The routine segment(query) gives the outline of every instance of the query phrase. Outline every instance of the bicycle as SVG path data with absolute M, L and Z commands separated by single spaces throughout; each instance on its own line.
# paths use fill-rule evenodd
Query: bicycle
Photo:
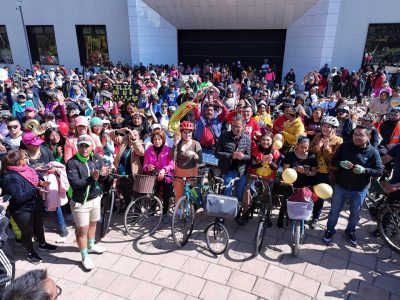
M 257 257 L 262 247 L 264 235 L 266 227 L 271 227 L 272 225 L 270 218 L 270 210 L 272 205 L 271 188 L 271 184 L 265 185 L 259 176 L 254 176 L 256 177 L 250 188 L 250 190 L 252 197 L 252 204 L 249 209 L 245 213 L 245 218 L 251 216 L 258 210 L 259 222 L 257 228 L 256 234 L 254 240 L 254 249 L 253 253 L 254 257 Z M 268 191 L 267 201 L 263 200 L 262 196 L 265 190 L 266 188 Z
M 144 195 L 132 201 L 131 202 L 126 209 L 124 217 L 124 226 L 128 234 L 137 239 L 144 237 L 144 236 L 153 234 L 158 228 L 161 222 L 163 214 L 162 209 L 163 206 L 161 200 L 156 196 L 155 187 L 156 176 L 144 175 L 138 174 L 134 176 L 134 182 L 133 191 Z
M 211 170 L 208 177 L 210 183 L 209 188 L 209 192 L 215 192 L 213 193 L 208 193 L 206 197 L 204 208 L 207 215 L 211 216 L 215 216 L 215 220 L 207 225 L 204 231 L 207 246 L 211 253 L 218 255 L 224 253 L 228 246 L 229 240 L 229 234 L 224 224 L 224 217 L 235 217 L 237 213 L 237 203 L 238 201 L 236 197 L 225 196 L 221 195 L 227 188 L 234 187 L 235 182 L 240 179 L 237 177 L 231 180 L 228 185 L 224 186 L 224 180 L 213 173 Z M 236 211 L 235 208 L 235 201 L 236 203 Z
M 217 195 L 213 193 L 209 194 L 208 192 L 213 191 L 210 185 L 203 185 L 203 190 L 199 194 L 194 188 L 193 189 L 188 181 L 194 179 L 205 179 L 205 176 L 192 176 L 188 177 L 172 176 L 175 179 L 182 179 L 184 182 L 184 195 L 177 202 L 173 213 L 171 230 L 173 239 L 176 245 L 179 247 L 186 245 L 192 233 L 194 224 L 195 212 L 195 207 L 203 207 L 202 196 L 205 192 L 209 196 Z M 204 231 L 206 236 L 205 238 L 208 249 L 215 254 L 222 254 L 226 249 L 229 242 L 229 235 L 223 223 L 223 218 L 220 216 L 215 216 L 211 211 L 207 211 L 207 205 L 205 205 L 206 214 L 216 217 L 214 221 L 207 225 Z M 219 183 L 214 186 L 214 190 L 219 187 L 223 186 L 223 179 L 215 176 L 214 181 Z M 223 198 L 228 196 L 219 195 L 220 196 L 217 200 L 221 206 L 225 203 Z M 238 178 L 234 178 L 225 188 L 232 187 Z
M 130 176 L 126 175 L 120 175 L 116 173 L 111 174 L 112 177 L 112 181 L 111 186 L 109 191 L 104 194 L 103 195 L 102 199 L 101 214 L 101 220 L 102 220 L 101 224 L 100 233 L 102 239 L 107 234 L 109 230 L 117 193 L 117 183 L 119 178 L 127 178 Z
M 290 201 L 291 197 L 295 194 L 295 192 L 301 189 L 295 189 L 292 185 L 293 195 L 286 200 L 287 206 L 287 215 L 290 220 L 291 226 L 292 236 L 293 234 L 292 255 L 297 256 L 299 252 L 300 248 L 301 240 L 304 236 L 305 222 L 308 221 L 311 216 L 313 209 L 313 202 L 310 198 L 309 201 L 301 202 Z
M 394 203 L 388 199 L 388 194 L 384 190 L 381 184 L 377 179 L 372 179 L 370 189 L 367 195 L 364 204 L 367 208 L 372 218 L 376 220 L 379 234 L 388 245 L 395 251 L 400 253 L 400 242 L 399 238 L 400 228 L 400 204 Z

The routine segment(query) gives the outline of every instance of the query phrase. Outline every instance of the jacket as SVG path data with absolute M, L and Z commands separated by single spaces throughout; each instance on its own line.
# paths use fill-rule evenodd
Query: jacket
M 249 170 L 249 174 L 258 175 L 265 179 L 275 179 L 278 168 L 279 167 L 277 161 L 281 155 L 278 150 L 268 149 L 263 149 L 260 145 L 253 141 L 252 142 L 251 161 Z M 264 155 L 269 155 L 267 154 L 272 154 L 273 158 L 272 162 L 268 165 L 263 165 L 262 160 Z
M 40 195 L 39 188 L 33 185 L 20 175 L 16 172 L 12 171 L 7 171 L 3 177 L 1 181 L 1 186 L 4 194 L 11 195 L 10 204 L 8 208 L 11 212 L 30 212 L 36 209 L 43 208 L 43 200 Z
M 161 151 L 158 156 L 154 149 L 154 145 L 151 145 L 146 151 L 144 157 L 144 161 L 143 168 L 146 173 L 152 173 L 147 170 L 148 165 L 154 165 L 157 172 L 163 169 L 165 170 L 167 174 L 171 175 L 174 169 L 174 160 L 171 159 L 169 155 L 170 149 L 168 146 L 164 145 L 161 150 Z M 169 183 L 173 181 L 172 180 L 171 178 L 165 177 L 165 181 Z
M 218 165 L 224 175 L 228 172 L 233 160 L 232 157 L 234 151 L 240 150 L 244 155 L 242 159 L 237 162 L 239 174 L 243 176 L 250 161 L 251 155 L 251 142 L 248 136 L 243 135 L 236 138 L 230 130 L 221 134 L 217 144 L 214 152 L 215 156 L 219 159 Z
M 288 119 L 284 124 L 283 129 L 281 133 L 282 133 L 284 140 L 285 144 L 291 145 L 295 145 L 299 136 L 301 136 L 305 131 L 304 125 L 300 117 L 298 117 L 292 122 L 291 123 Z
M 335 134 L 332 134 L 329 140 L 330 144 L 330 148 L 328 149 L 319 146 L 320 142 L 323 137 L 322 133 L 317 133 L 310 143 L 309 152 L 315 154 L 316 154 L 317 164 L 317 172 L 326 174 L 330 172 L 331 167 L 330 161 L 340 145 L 343 143 L 343 139 Z
M 76 154 L 70 159 L 69 159 L 66 166 L 68 179 L 72 190 L 72 197 L 73 201 L 80 203 L 84 203 L 97 197 L 101 195 L 101 190 L 98 183 L 93 178 L 90 174 L 92 169 L 101 170 L 103 163 L 101 158 L 96 155 L 92 155 L 87 162 L 80 161 Z M 103 181 L 104 177 L 100 176 L 98 181 Z
M 370 177 L 378 177 L 383 175 L 383 165 L 378 150 L 369 144 L 364 148 L 356 147 L 353 142 L 345 142 L 339 146 L 330 163 L 337 169 L 335 176 L 335 183 L 344 189 L 350 191 L 360 191 L 366 188 L 370 182 Z M 363 166 L 366 170 L 365 174 L 355 174 L 351 169 L 349 170 L 340 167 L 340 162 L 345 160 L 349 161 L 355 165 L 357 164 Z
M 142 173 L 143 171 L 142 162 L 141 160 L 145 153 L 144 145 L 142 139 L 141 141 L 140 139 L 133 142 L 131 147 L 132 147 L 131 155 L 130 160 L 131 166 L 131 170 L 133 175 Z M 126 141 L 119 147 L 118 152 L 114 160 L 114 166 L 117 170 L 118 169 L 118 165 L 121 157 L 123 153 L 127 147 L 127 141 Z

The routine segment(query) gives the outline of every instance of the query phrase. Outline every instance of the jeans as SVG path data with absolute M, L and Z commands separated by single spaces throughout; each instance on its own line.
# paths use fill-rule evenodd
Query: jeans
M 63 214 L 62 209 L 61 207 L 57 207 L 56 212 L 58 227 L 59 230 L 62 230 L 67 227 L 66 222 L 65 222 Z
M 337 223 L 340 213 L 346 200 L 349 200 L 350 204 L 350 214 L 347 227 L 345 231 L 348 234 L 354 233 L 359 220 L 359 213 L 362 205 L 365 199 L 368 189 L 367 187 L 360 191 L 350 191 L 346 190 L 335 184 L 333 188 L 332 204 L 327 224 L 327 229 L 329 232 L 334 234 L 336 232 L 335 227 Z
M 246 176 L 240 176 L 239 172 L 231 170 L 224 176 L 224 184 L 225 186 L 229 184 L 231 180 L 237 177 L 241 177 L 240 178 L 239 180 L 235 182 L 236 194 L 237 199 L 238 197 L 239 202 L 242 202 L 246 181 Z M 224 195 L 228 196 L 232 196 L 232 193 L 233 187 L 230 187 L 225 190 Z

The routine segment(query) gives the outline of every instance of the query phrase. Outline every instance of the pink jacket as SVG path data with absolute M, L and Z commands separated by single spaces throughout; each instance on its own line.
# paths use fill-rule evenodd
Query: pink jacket
M 158 157 L 154 150 L 154 146 L 152 144 L 146 151 L 144 157 L 144 161 L 143 168 L 146 174 L 151 172 L 148 172 L 148 165 L 154 165 L 157 172 L 161 170 L 161 169 L 165 169 L 166 173 L 167 174 L 172 175 L 174 168 L 174 161 L 169 157 L 169 153 L 170 149 L 168 146 L 164 145 Z M 173 181 L 171 180 L 173 179 L 165 177 L 165 181 L 169 183 Z

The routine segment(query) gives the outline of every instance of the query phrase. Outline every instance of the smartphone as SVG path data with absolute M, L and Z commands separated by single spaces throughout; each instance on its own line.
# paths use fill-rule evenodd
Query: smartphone
M 3 200 L 3 202 L 7 202 L 13 197 L 10 195 L 6 194 L 2 196 Z

